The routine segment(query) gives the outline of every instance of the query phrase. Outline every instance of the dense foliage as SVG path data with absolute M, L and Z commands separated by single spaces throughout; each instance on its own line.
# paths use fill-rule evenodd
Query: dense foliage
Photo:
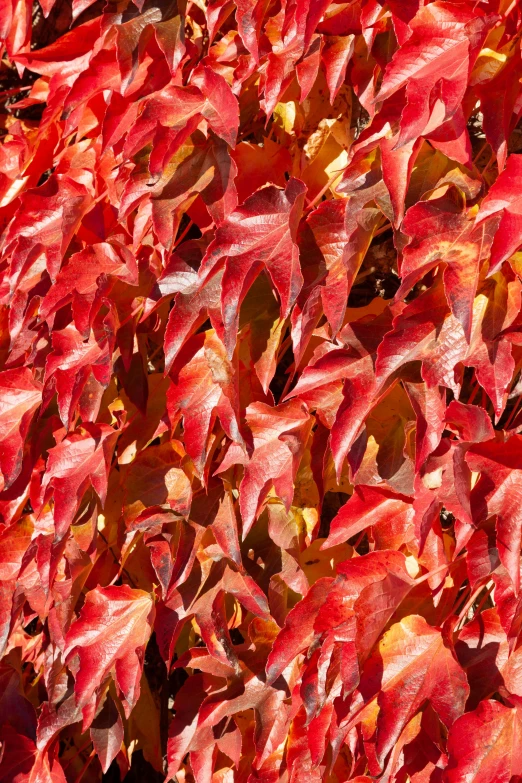
M 169 0 L 0 0 L 0 783 L 78 783 L 175 780 L 179 783 L 507 783 L 522 780 L 522 313 L 522 166 L 521 9 L 519 0 Z

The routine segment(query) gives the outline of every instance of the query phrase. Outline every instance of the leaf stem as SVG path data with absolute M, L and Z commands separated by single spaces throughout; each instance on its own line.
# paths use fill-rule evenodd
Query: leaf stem
M 311 211 L 335 181 L 343 172 L 345 168 L 337 170 L 329 179 L 325 185 L 314 198 L 313 200 L 306 205 L 305 211 Z
M 181 234 L 176 240 L 174 245 L 173 250 L 178 247 L 185 237 L 194 224 L 193 220 L 191 219 L 190 218 L 189 222 Z
M 384 225 L 377 230 L 373 235 L 374 238 L 380 235 L 393 228 L 391 222 L 387 221 Z
M 485 139 L 484 143 L 481 146 L 476 154 L 473 159 L 473 163 L 475 164 L 480 158 L 482 154 L 488 145 L 490 143 Z
M 88 739 L 90 740 L 81 747 L 76 749 L 76 751 L 66 762 L 62 768 L 64 772 L 68 769 L 72 762 L 86 750 L 86 749 L 92 745 L 92 739 Z
M 508 430 L 518 412 L 520 405 L 522 401 L 522 395 L 518 397 L 518 398 L 504 426 L 504 430 Z
M 445 570 L 449 570 L 452 566 L 459 562 L 465 557 L 464 553 L 459 555 L 456 559 L 449 563 L 441 566 L 429 572 L 414 580 L 415 584 L 416 585 L 420 584 L 436 574 L 441 572 Z
M 487 587 L 487 583 L 481 583 L 471 595 L 459 614 L 458 621 L 455 627 L 455 632 L 462 628 L 467 615 L 470 609 L 473 605 L 484 588 Z M 478 615 L 485 601 L 494 587 L 494 583 L 488 587 L 488 588 L 486 593 L 473 615 L 474 618 L 477 614 Z
M 75 779 L 74 783 L 80 783 L 81 780 L 86 771 L 95 755 L 95 750 L 94 747 L 84 765 L 80 771 L 79 775 Z
M 139 311 L 143 309 L 143 303 L 139 303 L 141 304 L 133 310 L 119 325 L 118 329 L 121 328 L 129 322 Z
M 120 562 L 102 532 L 98 528 L 98 533 L 102 539 L 106 544 L 108 549 L 112 555 L 116 565 L 120 566 Z M 120 569 L 120 573 L 124 573 L 129 581 L 133 588 L 137 587 L 135 583 L 130 575 L 125 568 L 121 566 Z

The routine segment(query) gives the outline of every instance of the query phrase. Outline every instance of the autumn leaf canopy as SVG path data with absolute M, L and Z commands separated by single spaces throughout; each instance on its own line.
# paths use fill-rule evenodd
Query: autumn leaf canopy
M 515 783 L 522 778 L 522 2 L 510 0 L 0 0 L 0 783 Z

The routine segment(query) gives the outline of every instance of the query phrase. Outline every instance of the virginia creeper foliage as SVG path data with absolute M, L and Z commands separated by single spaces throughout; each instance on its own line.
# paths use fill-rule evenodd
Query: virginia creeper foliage
M 0 0 L 0 783 L 152 782 L 213 783 L 513 783 L 522 779 L 522 125 L 521 0 L 56 0 Z

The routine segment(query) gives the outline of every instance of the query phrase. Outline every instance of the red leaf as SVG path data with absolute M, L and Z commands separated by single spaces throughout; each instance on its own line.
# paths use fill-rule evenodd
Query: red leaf
M 117 685 L 123 697 L 127 716 L 137 700 L 140 692 L 140 682 L 145 646 L 150 636 L 154 615 L 154 606 L 152 598 L 148 593 L 124 585 L 120 587 L 95 588 L 88 593 L 79 617 L 72 625 L 66 636 L 65 656 L 71 665 L 76 654 L 79 658 L 79 668 L 75 677 L 76 700 L 79 707 L 86 708 L 97 690 L 113 670 Z
M 103 773 L 107 772 L 112 762 L 120 750 L 124 735 L 123 725 L 118 711 L 110 694 L 107 694 L 103 707 L 92 723 L 90 733 L 97 756 L 99 758 Z
M 0 760 L 0 779 L 1 783 L 20 783 L 30 780 L 30 773 L 33 767 L 34 761 L 36 754 L 36 748 L 34 743 L 30 738 L 18 733 L 12 728 L 8 726 L 4 726 L 2 730 L 2 754 Z
M 464 96 L 469 71 L 479 51 L 492 21 L 464 8 L 450 8 L 437 3 L 420 9 L 409 25 L 412 34 L 402 45 L 387 66 L 376 101 L 384 101 L 406 85 L 407 104 L 401 117 L 401 132 L 397 147 L 401 146 L 441 124 L 452 117 L 457 110 Z M 432 114 L 430 100 L 438 85 L 442 85 L 439 100 L 442 104 L 440 118 Z
M 500 558 L 509 573 L 517 596 L 520 588 L 520 549 L 522 538 L 522 499 L 519 481 L 519 458 L 522 440 L 521 436 L 514 436 L 505 443 L 491 441 L 473 446 L 468 452 L 466 458 L 472 470 L 480 471 L 480 478 L 473 490 L 471 498 L 475 519 L 479 521 L 492 514 L 497 514 L 497 545 Z
M 444 427 L 445 403 L 445 394 L 441 394 L 438 388 L 427 389 L 422 385 L 407 383 L 405 387 L 417 419 L 415 442 L 415 468 L 418 472 L 425 463 L 430 454 L 437 448 L 440 442 Z
M 0 375 L 0 449 L 1 453 L 0 463 L 5 489 L 12 485 L 20 473 L 22 466 L 23 446 L 33 417 L 41 402 L 42 396 L 42 384 L 35 380 L 29 368 L 22 368 L 3 371 Z
M 376 755 L 380 766 L 397 740 L 403 727 L 428 699 L 444 724 L 448 727 L 462 714 L 469 689 L 465 674 L 445 645 L 440 631 L 429 626 L 422 617 L 411 615 L 395 625 L 385 634 L 375 654 L 370 658 L 361 678 L 360 690 L 366 701 L 375 695 L 380 709 L 377 721 Z
M 238 409 L 239 393 L 234 377 L 234 370 L 228 359 L 223 345 L 217 336 L 210 331 L 194 338 L 179 355 L 179 362 L 184 365 L 169 389 L 167 395 L 167 406 L 171 422 L 175 422 L 177 413 L 183 414 L 186 449 L 192 458 L 199 473 L 203 473 L 207 455 L 207 441 L 217 415 L 230 438 L 242 444 L 243 439 L 240 433 L 236 413 Z
M 329 536 L 322 548 L 334 546 L 347 540 L 370 527 L 383 528 L 393 526 L 398 529 L 410 527 L 414 514 L 411 498 L 396 493 L 384 487 L 369 487 L 360 484 L 354 488 L 354 493 L 332 521 Z
M 503 262 L 518 249 L 522 241 L 522 208 L 516 185 L 522 170 L 522 159 L 517 155 L 511 155 L 508 159 L 506 167 L 492 187 L 483 201 L 476 219 L 478 225 L 491 216 L 500 216 L 500 223 L 496 232 L 491 252 L 490 274 L 499 270 Z
M 344 81 L 349 60 L 352 57 L 354 49 L 354 35 L 348 35 L 346 36 L 326 36 L 322 54 L 322 59 L 325 68 L 330 97 L 330 103 L 333 104 L 338 92 Z
M 85 424 L 82 430 L 69 435 L 56 446 L 50 450 L 43 485 L 54 498 L 54 517 L 57 536 L 61 538 L 66 532 L 74 517 L 85 491 L 92 485 L 103 505 L 107 496 L 108 474 L 113 452 L 119 433 L 107 425 Z
M 83 391 L 91 376 L 95 387 L 98 383 L 99 393 L 98 405 L 89 410 L 83 405 L 82 418 L 87 421 L 95 419 L 98 411 L 98 406 L 101 399 L 102 387 L 109 386 L 111 371 L 109 346 L 106 340 L 99 342 L 92 336 L 84 343 L 80 333 L 70 324 L 65 330 L 53 332 L 52 342 L 53 350 L 47 357 L 45 378 L 47 398 L 54 385 L 57 392 L 60 417 L 67 428 L 71 425 Z M 94 397 L 94 389 L 90 394 Z
M 307 221 L 314 235 L 317 245 L 324 257 L 327 270 L 325 285 L 321 292 L 324 311 L 332 327 L 334 333 L 338 332 L 342 324 L 349 294 L 365 252 L 373 236 L 374 220 L 363 221 L 361 216 L 354 217 L 350 204 L 342 200 L 324 201 L 309 217 Z
M 66 175 L 54 175 L 39 187 L 21 197 L 22 209 L 10 224 L 3 242 L 4 249 L 13 251 L 16 247 L 17 263 L 11 268 L 11 285 L 14 289 L 19 280 L 25 264 L 34 262 L 36 254 L 44 253 L 47 269 L 52 279 L 56 279 L 65 253 L 80 223 L 82 217 L 91 205 L 92 201 L 88 187 Z
M 463 783 L 470 780 L 489 780 L 498 783 L 509 783 L 512 777 L 522 774 L 522 764 L 521 737 L 522 727 L 518 709 L 507 707 L 497 701 L 482 701 L 475 711 L 462 716 L 453 726 L 448 738 L 449 762 L 447 773 L 448 780 L 452 783 Z
M 419 203 L 409 209 L 401 229 L 410 236 L 411 240 L 404 250 L 401 268 L 402 284 L 397 295 L 401 297 L 434 267 L 442 262 L 446 264 L 444 275 L 444 285 L 448 303 L 455 317 L 461 322 L 468 342 L 471 336 L 473 308 L 482 262 L 488 257 L 493 235 L 491 224 L 485 224 L 479 228 L 474 228 L 474 224 L 452 199 L 444 196 L 439 199 Z
M 234 349 L 238 325 L 239 309 L 249 287 L 262 268 L 266 268 L 280 297 L 282 314 L 286 318 L 301 288 L 302 278 L 299 266 L 299 252 L 295 241 L 297 227 L 304 201 L 305 187 L 299 180 L 291 179 L 284 192 L 273 187 L 263 188 L 247 199 L 245 203 L 229 216 L 227 222 L 216 231 L 216 237 L 209 247 L 203 260 L 200 273 L 205 278 L 215 273 L 224 265 L 221 303 L 225 333 L 224 342 L 230 357 Z
M 324 603 L 330 591 L 333 579 L 325 578 L 317 581 L 310 589 L 306 596 L 289 615 L 281 632 L 275 642 L 267 661 L 267 680 L 269 684 L 275 682 L 285 669 L 295 658 L 298 654 L 303 652 L 310 646 L 315 634 L 314 627 L 316 618 L 320 608 Z
M 489 417 L 484 409 L 477 406 L 466 405 L 454 399 L 447 407 L 445 415 L 446 422 L 453 426 L 458 432 L 461 440 L 466 441 L 477 442 L 477 443 L 489 440 L 494 437 L 494 430 Z
M 501 685 L 503 681 L 503 671 L 509 655 L 509 648 L 506 634 L 501 625 L 495 607 L 481 613 L 465 626 L 459 633 L 455 649 L 459 661 L 465 670 L 470 686 L 470 697 L 467 704 L 467 709 L 475 708 L 482 699 L 490 697 Z
M 278 496 L 288 509 L 293 499 L 293 483 L 312 423 L 306 408 L 300 401 L 296 400 L 272 408 L 262 403 L 254 403 L 247 408 L 247 422 L 252 432 L 254 441 L 254 450 L 251 458 L 246 463 L 244 477 L 241 484 L 240 506 L 243 523 L 243 539 L 247 535 L 272 484 Z M 219 470 L 225 470 L 223 464 Z
M 104 242 L 92 246 L 87 250 L 73 255 L 66 266 L 62 268 L 55 283 L 47 293 L 40 307 L 40 318 L 47 319 L 61 307 L 71 301 L 75 326 L 85 340 L 88 336 L 93 320 L 102 304 L 102 297 L 108 294 L 112 285 L 111 277 L 113 276 L 131 284 L 137 283 L 137 271 L 135 259 L 125 247 L 119 248 Z

